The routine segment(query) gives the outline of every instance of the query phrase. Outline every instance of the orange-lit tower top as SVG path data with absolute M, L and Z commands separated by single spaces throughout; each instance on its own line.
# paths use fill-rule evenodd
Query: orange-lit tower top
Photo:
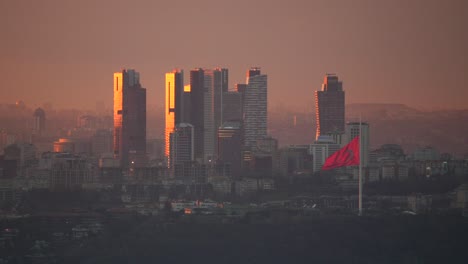
M 316 135 L 316 139 L 321 135 L 325 135 L 333 133 L 344 133 L 345 129 L 345 93 L 342 87 L 342 83 L 335 74 L 326 74 L 322 86 L 322 91 L 315 91 L 316 116 L 317 128 Z

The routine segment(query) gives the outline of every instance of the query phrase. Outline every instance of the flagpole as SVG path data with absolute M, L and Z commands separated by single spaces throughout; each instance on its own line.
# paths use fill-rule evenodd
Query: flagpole
M 358 200 L 359 212 L 359 216 L 362 216 L 362 191 L 363 187 L 362 174 L 362 132 L 362 124 L 361 115 L 360 113 L 359 120 L 359 180 L 359 193 Z

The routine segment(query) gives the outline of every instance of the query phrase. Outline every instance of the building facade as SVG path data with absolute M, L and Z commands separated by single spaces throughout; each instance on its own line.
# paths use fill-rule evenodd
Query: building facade
M 176 125 L 182 122 L 184 110 L 183 98 L 184 96 L 184 90 L 183 71 L 175 69 L 171 72 L 165 74 L 165 90 L 166 94 L 165 107 L 165 153 L 166 157 L 170 158 L 170 134 L 174 132 Z
M 320 171 L 326 159 L 341 148 L 340 144 L 336 144 L 330 136 L 320 136 L 314 143 L 314 144 L 309 145 L 309 152 L 312 156 L 313 168 L 313 172 L 315 172 Z
M 244 138 L 244 143 L 246 147 L 253 148 L 257 145 L 257 140 L 267 137 L 267 75 L 261 74 L 259 68 L 253 68 L 249 70 L 247 75 L 248 83 L 243 95 L 244 99 L 243 104 L 243 116 Z
M 191 124 L 185 123 L 181 123 L 176 126 L 175 130 L 171 133 L 170 138 L 170 168 L 172 168 L 176 165 L 182 165 L 188 163 L 194 162 L 194 128 Z
M 363 167 L 367 167 L 369 164 L 369 155 L 370 145 L 369 147 L 370 137 L 369 124 L 364 122 L 361 122 L 361 127 L 359 122 L 350 122 L 346 124 L 346 140 L 347 140 L 346 144 L 350 142 L 356 137 L 360 135 L 360 131 L 361 129 L 360 143 L 361 149 L 360 147 L 360 152 L 362 164 Z
M 242 158 L 241 154 L 242 146 L 242 135 L 241 124 L 238 120 L 237 122 L 225 122 L 218 130 L 218 162 L 220 169 L 221 175 L 226 176 L 230 178 L 239 178 L 241 173 Z
M 335 74 L 327 74 L 324 78 L 324 82 L 322 85 L 322 91 L 315 91 L 316 115 L 317 128 L 316 133 L 316 140 L 319 136 L 333 133 L 343 133 L 345 130 L 345 93 L 342 87 L 342 83 Z
M 34 111 L 33 118 L 33 134 L 38 136 L 42 136 L 45 130 L 45 126 L 46 118 L 45 112 L 42 108 L 38 108 Z
M 139 73 L 131 69 L 127 70 L 125 69 L 120 72 L 114 73 L 114 131 L 113 135 L 114 139 L 113 146 L 114 157 L 119 160 L 122 167 L 137 166 L 143 166 L 146 162 L 146 89 L 141 86 Z
M 191 111 L 190 122 L 194 128 L 195 150 L 195 160 L 200 161 L 204 159 L 204 99 L 204 89 L 205 85 L 204 78 L 204 69 L 198 68 L 190 71 L 190 105 Z

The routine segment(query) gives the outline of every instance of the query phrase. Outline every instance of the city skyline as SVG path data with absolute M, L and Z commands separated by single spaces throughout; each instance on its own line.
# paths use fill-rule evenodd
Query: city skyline
M 465 59 L 468 36 L 462 25 L 467 24 L 466 1 L 453 0 L 443 3 L 439 1 L 358 1 L 351 3 L 344 1 L 297 1 L 264 5 L 264 1 L 211 4 L 211 0 L 198 3 L 182 2 L 178 11 L 180 19 L 175 22 L 167 17 L 175 11 L 170 3 L 157 3 L 142 0 L 130 6 L 118 1 L 97 3 L 89 1 L 76 2 L 46 1 L 39 3 L 32 1 L 18 1 L 1 3 L 0 14 L 1 30 L 5 40 L 2 44 L 0 68 L 5 74 L 1 103 L 11 103 L 22 99 L 27 105 L 40 106 L 49 101 L 57 108 L 65 107 L 94 109 L 96 101 L 102 101 L 110 109 L 111 103 L 108 88 L 112 81 L 108 76 L 113 71 L 122 67 L 139 69 L 148 92 L 148 105 L 164 106 L 164 72 L 173 67 L 190 69 L 202 66 L 207 68 L 224 67 L 234 69 L 243 69 L 257 65 L 269 74 L 269 106 L 281 105 L 303 109 L 311 108 L 310 102 L 313 96 L 309 91 L 319 85 L 324 74 L 332 71 L 346 81 L 347 90 L 354 92 L 347 98 L 347 103 L 400 103 L 419 108 L 467 108 L 463 99 L 468 95 Z M 244 71 L 238 70 L 230 72 L 229 89 L 244 81 Z M 199 36 L 194 33 L 200 27 L 208 29 Z M 162 42 L 163 36 L 172 39 L 169 43 Z M 128 15 L 128 21 L 120 21 L 122 15 Z M 200 14 L 198 21 L 193 19 L 193 13 Z M 127 55 L 121 50 L 132 50 Z M 121 38 L 122 32 L 127 32 L 125 38 Z M 442 86 L 445 92 L 438 93 Z M 329 19 L 331 9 L 334 15 Z M 238 19 L 240 13 L 245 19 Z

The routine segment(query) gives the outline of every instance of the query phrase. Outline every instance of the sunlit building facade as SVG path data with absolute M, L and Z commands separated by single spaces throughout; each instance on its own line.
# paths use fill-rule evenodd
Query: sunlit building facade
M 182 118 L 184 111 L 183 96 L 184 98 L 184 90 L 183 71 L 177 69 L 165 74 L 165 90 L 166 94 L 165 107 L 165 153 L 166 157 L 170 158 L 170 135 L 174 130 L 176 125 L 182 122 Z
M 328 135 L 334 133 L 345 133 L 345 93 L 342 87 L 342 83 L 335 74 L 327 74 L 324 78 L 324 82 L 322 85 L 322 91 L 315 91 L 316 117 L 317 126 L 316 135 L 316 139 L 322 135 Z
M 127 70 L 125 69 L 120 72 L 114 73 L 114 138 L 113 147 L 114 157 L 120 161 L 120 165 L 125 168 L 131 166 L 135 167 L 144 165 L 146 162 L 146 89 L 141 86 L 140 82 L 139 73 L 131 69 Z

